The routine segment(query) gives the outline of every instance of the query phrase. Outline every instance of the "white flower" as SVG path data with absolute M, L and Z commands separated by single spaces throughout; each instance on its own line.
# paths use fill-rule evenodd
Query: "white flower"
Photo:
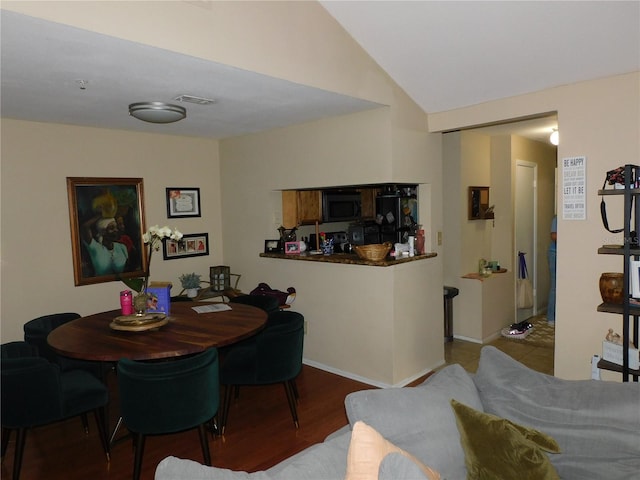
M 182 239 L 183 235 L 181 232 L 176 229 L 171 235 L 170 237 L 173 241 L 174 240 L 178 241 Z

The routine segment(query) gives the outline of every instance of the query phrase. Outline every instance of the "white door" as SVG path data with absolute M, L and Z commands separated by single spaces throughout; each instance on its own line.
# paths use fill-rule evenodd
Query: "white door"
M 524 252 L 529 278 L 533 286 L 533 308 L 518 308 L 516 303 L 516 321 L 519 322 L 537 314 L 537 281 L 536 262 L 537 256 L 536 245 L 537 189 L 537 164 L 521 160 L 516 160 L 515 210 L 515 259 L 514 264 L 516 271 L 515 279 L 518 279 L 519 252 Z

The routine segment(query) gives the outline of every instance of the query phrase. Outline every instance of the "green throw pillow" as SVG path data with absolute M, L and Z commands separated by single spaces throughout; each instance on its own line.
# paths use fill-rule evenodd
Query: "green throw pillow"
M 455 413 L 461 443 L 464 451 L 468 480 L 548 480 L 560 478 L 544 451 L 559 453 L 559 446 L 553 438 L 534 429 L 524 427 L 502 418 L 476 410 L 452 399 L 451 404 Z

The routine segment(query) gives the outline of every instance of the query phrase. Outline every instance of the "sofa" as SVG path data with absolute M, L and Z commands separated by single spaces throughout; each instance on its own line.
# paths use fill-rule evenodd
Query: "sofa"
M 249 473 L 204 466 L 194 461 L 170 457 L 163 459 L 156 468 L 155 480 L 331 480 L 354 479 L 403 480 L 445 479 L 486 478 L 542 479 L 546 478 L 627 480 L 640 475 L 640 384 L 585 380 L 573 381 L 560 379 L 531 370 L 494 347 L 486 346 L 482 349 L 477 373 L 469 374 L 459 365 L 446 366 L 417 387 L 364 390 L 347 395 L 345 405 L 349 424 L 315 445 L 264 471 Z

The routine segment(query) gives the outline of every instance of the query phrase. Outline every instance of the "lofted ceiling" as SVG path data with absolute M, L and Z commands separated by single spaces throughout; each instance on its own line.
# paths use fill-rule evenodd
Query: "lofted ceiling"
M 131 130 L 219 138 L 249 133 L 378 107 L 375 103 L 282 80 L 192 57 L 2 10 L 1 21 L 1 112 L 3 117 Z M 452 1 L 321 1 L 323 6 L 426 113 L 440 112 L 571 83 L 640 70 L 640 1 L 524 1 L 520 2 Z M 217 100 L 210 106 L 187 104 L 187 119 L 166 125 L 147 124 L 127 116 L 127 104 L 147 100 L 172 101 L 183 93 Z M 555 116 L 491 128 L 488 132 L 513 133 L 545 141 L 556 122 Z

